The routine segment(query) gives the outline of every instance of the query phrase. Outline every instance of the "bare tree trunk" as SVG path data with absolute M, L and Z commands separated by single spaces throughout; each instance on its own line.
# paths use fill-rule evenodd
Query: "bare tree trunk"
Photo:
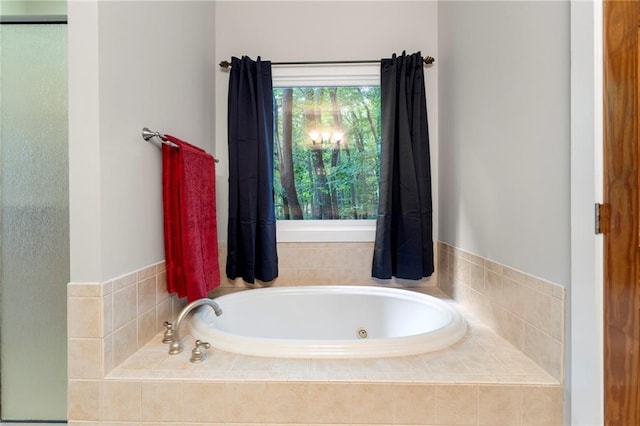
M 292 148 L 292 114 L 293 92 L 293 88 L 285 88 L 283 91 L 283 138 L 279 153 L 279 167 L 281 183 L 283 187 L 285 195 L 283 198 L 286 203 L 286 209 L 291 218 L 295 220 L 302 220 L 303 216 L 295 187 Z
M 332 107 L 332 111 L 334 126 L 334 131 L 343 132 L 343 126 L 341 114 L 337 100 L 337 88 L 333 88 L 329 90 L 329 95 Z M 332 203 L 331 213 L 333 219 L 339 219 L 339 208 L 337 194 L 337 187 L 334 179 L 330 184 L 331 198 L 331 205 Z M 331 166 L 334 171 L 340 160 L 340 147 L 339 143 L 343 141 L 338 141 L 338 143 L 332 147 Z
M 356 187 L 354 183 L 355 177 L 350 180 L 350 189 L 352 217 L 354 219 L 358 219 L 357 202 L 357 198 Z M 349 163 L 351 163 L 351 155 L 350 148 L 345 148 L 347 158 Z
M 277 104 L 274 108 L 274 121 L 276 124 L 274 127 L 274 136 L 275 142 L 278 161 L 277 165 L 280 176 L 281 185 L 284 189 L 284 180 L 282 176 L 283 170 L 283 158 L 284 158 L 282 141 L 281 139 L 280 132 L 278 110 Z M 286 193 L 282 194 L 282 203 L 283 215 L 285 220 L 290 220 L 290 211 Z
M 365 179 L 365 173 L 370 172 L 369 170 L 365 170 L 362 164 L 362 160 L 359 160 L 359 163 L 355 169 L 355 175 L 351 181 L 352 201 L 354 219 L 362 218 L 362 213 L 358 213 L 357 206 L 361 206 L 366 204 L 366 199 L 371 195 L 366 191 L 362 190 L 363 183 Z M 360 159 L 365 151 L 364 142 L 364 136 L 361 130 L 359 117 L 355 113 L 354 111 L 351 111 L 351 118 L 353 122 L 352 128 L 356 130 L 354 134 L 352 135 L 355 140 L 356 151 L 361 155 L 355 156 Z M 351 160 L 350 152 L 346 152 L 350 162 Z
M 316 213 L 314 219 L 331 219 L 331 199 L 329 195 L 329 190 L 326 178 L 326 170 L 324 166 L 323 153 L 322 149 L 312 149 L 311 152 L 312 162 L 315 174 L 314 186 L 316 197 L 316 201 L 314 210 Z
M 373 137 L 376 142 L 379 140 L 377 134 L 376 127 L 373 122 L 370 110 L 367 105 L 366 102 L 363 102 L 367 115 L 367 119 L 369 123 Z M 363 99 L 365 99 L 365 97 L 360 88 L 358 88 L 358 92 L 362 95 Z
M 322 145 L 317 149 L 311 149 L 310 153 L 314 175 L 314 196 L 315 200 L 313 210 L 313 219 L 331 219 L 331 202 L 326 177 L 326 170 L 324 165 Z M 309 101 L 311 107 L 307 108 L 304 114 L 308 130 L 316 130 L 320 131 L 319 127 L 321 122 L 321 112 L 317 105 L 320 96 L 314 92 L 314 89 L 310 88 L 305 91 L 305 96 Z
M 378 145 L 381 141 L 378 136 L 376 129 L 377 128 L 373 121 L 370 109 L 365 102 L 363 102 L 366 112 L 368 121 L 374 140 Z M 375 168 L 376 179 L 379 183 L 380 177 L 380 172 L 379 168 Z M 359 93 L 365 98 L 364 94 L 363 94 L 361 89 L 358 89 Z
M 274 123 L 277 123 L 274 127 L 274 136 L 275 152 L 277 160 L 277 166 L 279 173 L 283 172 L 281 162 L 283 157 L 281 140 L 280 136 L 279 125 L 278 107 L 276 104 L 274 107 Z M 289 212 L 288 203 L 286 199 L 286 195 L 283 195 L 282 205 L 284 218 L 289 220 Z M 278 205 L 278 199 L 276 199 L 276 209 Z M 283 178 L 280 178 L 281 183 Z
M 358 150 L 358 152 L 364 152 L 364 145 L 363 136 L 358 123 L 360 121 L 359 119 L 353 110 L 351 110 L 351 115 L 354 123 L 353 128 L 357 130 L 355 134 L 356 138 L 356 146 Z

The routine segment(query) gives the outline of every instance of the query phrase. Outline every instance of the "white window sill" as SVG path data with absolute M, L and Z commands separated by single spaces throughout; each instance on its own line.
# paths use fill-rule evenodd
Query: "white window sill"
M 285 220 L 283 221 L 277 221 L 277 242 L 373 242 L 375 239 L 375 232 L 376 220 Z

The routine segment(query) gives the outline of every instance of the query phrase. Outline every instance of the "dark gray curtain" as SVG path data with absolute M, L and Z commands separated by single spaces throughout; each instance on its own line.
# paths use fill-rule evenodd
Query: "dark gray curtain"
M 278 268 L 276 244 L 276 226 L 273 181 L 273 98 L 271 71 L 271 62 L 261 60 L 259 56 L 255 62 L 246 56 L 241 59 L 233 57 L 231 66 L 228 99 L 229 194 L 229 212 L 226 273 L 231 280 L 240 277 L 248 283 L 254 283 L 255 279 L 267 282 L 278 277 Z
M 392 277 L 417 280 L 433 274 L 432 207 L 430 153 L 422 56 L 419 52 L 408 56 L 404 53 L 398 57 L 394 54 L 392 58 L 381 60 L 381 93 L 382 113 L 381 170 L 379 204 L 372 272 L 373 277 L 388 279 Z

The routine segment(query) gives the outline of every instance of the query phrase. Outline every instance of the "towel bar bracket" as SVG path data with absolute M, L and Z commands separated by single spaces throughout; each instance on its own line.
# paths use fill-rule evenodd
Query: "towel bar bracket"
M 142 128 L 142 136 L 144 140 L 149 142 L 155 137 L 159 138 L 162 144 L 170 146 L 174 148 L 179 148 L 178 145 L 168 140 L 165 135 L 159 132 L 155 132 L 146 127 Z M 214 161 L 217 163 L 220 161 L 216 158 Z
M 158 132 L 151 131 L 149 128 L 145 127 L 142 130 L 142 136 L 145 141 L 149 141 L 153 139 L 155 137 L 159 138 L 162 144 L 165 144 L 174 148 L 179 148 L 178 145 L 172 142 L 168 141 L 168 139 L 162 134 Z

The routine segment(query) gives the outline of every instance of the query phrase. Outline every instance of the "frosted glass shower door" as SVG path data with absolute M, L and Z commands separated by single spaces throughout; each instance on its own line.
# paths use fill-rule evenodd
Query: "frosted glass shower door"
M 67 26 L 62 24 L 1 24 L 0 29 L 0 226 L 1 230 L 0 243 L 1 258 L 0 269 L 0 419 L 5 420 L 66 420 L 66 285 L 69 280 L 68 146 L 67 67 Z

